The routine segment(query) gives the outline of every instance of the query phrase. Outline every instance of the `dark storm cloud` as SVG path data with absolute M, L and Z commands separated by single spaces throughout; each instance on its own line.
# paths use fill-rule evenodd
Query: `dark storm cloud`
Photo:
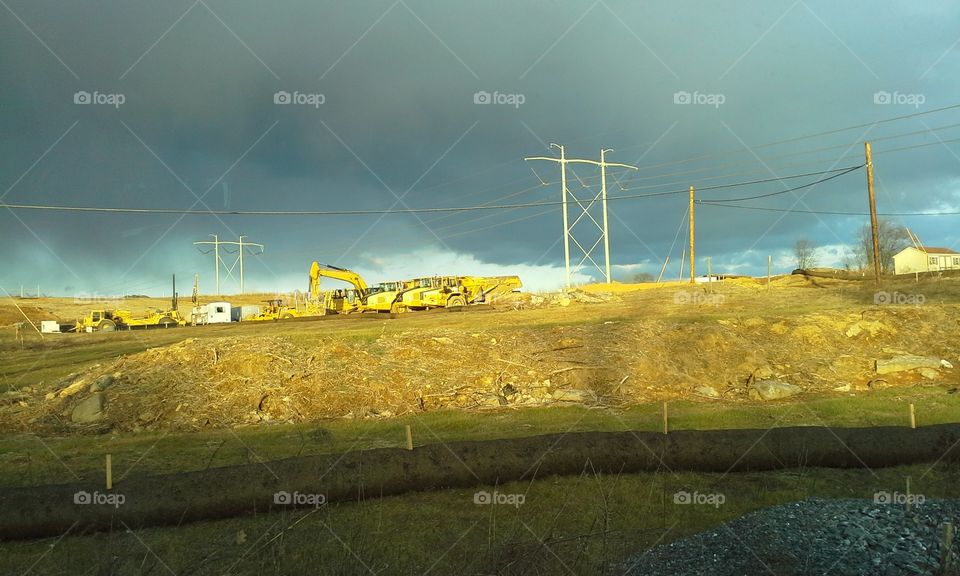
M 960 113 L 945 113 L 750 151 L 750 146 L 956 103 L 959 48 L 953 50 L 960 8 L 946 2 L 888 4 L 883 10 L 824 2 L 755 2 L 705 8 L 701 3 L 560 2 L 556 1 L 461 3 L 409 0 L 397 3 L 289 2 L 273 5 L 254 2 L 80 3 L 13 2 L 0 15 L 0 60 L 6 89 L 0 95 L 0 165 L 6 202 L 187 208 L 210 188 L 203 201 L 213 209 L 375 209 L 557 200 L 559 170 L 542 162 L 532 167 L 552 185 L 541 187 L 522 156 L 552 154 L 543 144 L 564 143 L 569 156 L 596 158 L 601 147 L 615 148 L 610 160 L 641 165 L 641 172 L 609 188 L 612 195 L 720 184 L 862 163 L 861 140 L 960 123 Z M 2 214 L 4 287 L 26 282 L 86 290 L 165 285 L 170 271 L 188 277 L 213 262 L 189 244 L 214 232 L 230 238 L 242 232 L 267 245 L 267 252 L 249 268 L 263 288 L 301 276 L 313 258 L 390 274 L 391 266 L 415 250 L 458 253 L 501 266 L 561 263 L 559 212 L 530 218 L 543 207 L 498 214 L 422 215 L 397 215 L 371 216 L 278 218 L 26 213 Z M 712 256 L 715 268 L 758 273 L 765 269 L 765 254 L 783 252 L 801 234 L 829 246 L 851 241 L 862 219 L 705 208 L 698 210 L 699 254 Z M 956 208 L 960 147 L 950 144 L 876 156 L 880 210 L 899 211 Z M 613 262 L 657 272 L 684 218 L 686 195 L 610 203 Z M 865 208 L 864 176 L 860 171 L 811 189 L 797 208 L 861 211 Z M 950 218 L 904 218 L 930 245 L 960 242 Z M 703 198 L 728 198 L 783 189 L 812 179 L 700 193 Z M 124 95 L 121 106 L 73 104 L 77 91 Z M 596 169 L 576 167 L 588 190 L 571 174 L 570 189 L 580 197 L 596 194 Z M 473 103 L 478 91 L 523 96 L 523 105 Z M 318 106 L 273 103 L 279 92 L 323 95 Z M 876 151 L 937 140 L 931 133 L 876 143 Z M 874 104 L 877 92 L 923 96 L 924 103 Z M 797 200 L 790 194 L 752 204 L 788 208 Z M 780 158 L 786 154 L 851 144 L 851 148 Z M 704 104 L 676 104 L 677 92 L 689 93 Z M 671 161 L 721 153 L 699 161 L 662 165 Z M 958 137 L 956 129 L 934 133 L 945 140 Z M 59 137 L 63 139 L 17 182 Z

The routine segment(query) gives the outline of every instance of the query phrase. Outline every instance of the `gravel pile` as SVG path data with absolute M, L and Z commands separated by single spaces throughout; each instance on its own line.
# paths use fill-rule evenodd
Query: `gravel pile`
M 901 504 L 877 504 L 868 500 L 851 499 L 839 500 L 810 499 L 752 512 L 713 530 L 655 548 L 631 558 L 624 567 L 627 574 L 634 576 L 705 575 L 816 575 L 871 576 L 960 574 L 960 543 L 955 535 L 950 572 L 943 572 L 941 565 L 941 539 L 945 522 L 952 522 L 956 534 L 960 523 L 960 500 L 929 500 L 914 505 L 909 514 Z

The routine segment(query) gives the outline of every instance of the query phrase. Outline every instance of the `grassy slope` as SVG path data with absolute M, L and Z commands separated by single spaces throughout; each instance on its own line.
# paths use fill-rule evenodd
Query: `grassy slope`
M 598 477 L 587 467 L 579 477 L 552 478 L 485 488 L 503 494 L 524 494 L 522 506 L 474 504 L 474 490 L 451 490 L 407 495 L 399 498 L 363 499 L 359 502 L 168 528 L 127 532 L 122 525 L 111 533 L 5 544 L 0 559 L 1 573 L 62 574 L 88 573 L 217 574 L 621 574 L 614 566 L 641 550 L 704 530 L 753 510 L 812 496 L 832 498 L 872 498 L 877 491 L 905 492 L 905 477 L 911 477 L 911 492 L 928 498 L 956 497 L 960 469 L 918 466 L 865 471 L 806 469 L 764 474 L 646 474 Z M 674 504 L 673 495 L 680 490 L 725 496 L 721 506 Z M 702 559 L 690 558 L 693 565 Z
M 522 410 L 495 410 L 482 414 L 454 411 L 437 412 L 390 420 L 344 420 L 322 423 L 238 428 L 191 434 L 140 433 L 135 435 L 75 436 L 42 439 L 34 436 L 8 436 L 0 440 L 0 485 L 33 485 L 103 477 L 104 457 L 110 453 L 117 479 L 129 474 L 155 474 L 274 460 L 295 456 L 333 453 L 383 447 L 402 447 L 405 443 L 404 425 L 411 424 L 416 445 L 465 439 L 481 440 L 578 431 L 662 430 L 662 406 L 647 404 L 622 409 L 558 408 L 529 408 Z M 909 403 L 915 404 L 920 424 L 935 424 L 960 421 L 960 400 L 937 389 L 883 390 L 867 398 L 826 398 L 796 402 L 755 405 L 726 406 L 708 402 L 683 401 L 669 404 L 670 429 L 697 429 L 767 428 L 776 426 L 823 425 L 838 427 L 909 425 Z
M 950 468 L 917 466 L 873 471 L 801 470 L 781 473 L 709 475 L 663 473 L 596 478 L 587 470 L 580 478 L 555 478 L 499 487 L 500 492 L 527 492 L 526 503 L 519 508 L 474 505 L 472 491 L 453 490 L 326 507 L 309 515 L 293 512 L 131 533 L 119 529 L 109 534 L 3 545 L 0 573 L 23 571 L 37 561 L 32 573 L 73 574 L 71 567 L 121 573 L 201 573 L 281 574 L 315 572 L 348 574 L 382 570 L 388 573 L 577 573 L 590 574 L 645 547 L 693 533 L 762 506 L 807 497 L 869 497 L 878 490 L 903 490 L 904 476 L 912 476 L 914 491 L 928 496 L 958 496 L 960 471 Z M 417 443 L 468 438 L 496 438 L 575 430 L 659 430 L 660 405 L 644 405 L 623 410 L 578 408 L 509 410 L 483 414 L 445 412 L 392 421 L 350 421 L 214 431 L 191 435 L 149 435 L 55 438 L 7 437 L 0 440 L 0 484 L 12 485 L 69 480 L 72 473 L 90 479 L 102 474 L 103 454 L 113 453 L 115 476 L 182 470 L 371 447 L 403 445 L 403 423 L 413 426 Z M 66 335 L 70 340 L 26 344 L 34 349 L 20 353 L 10 339 L 0 340 L 0 383 L 8 388 L 35 385 L 116 356 L 192 337 L 234 334 L 273 334 L 306 344 L 330 330 L 345 338 L 371 339 L 382 333 L 440 326 L 468 331 L 500 324 L 505 319 L 496 313 L 410 317 L 395 321 L 356 319 L 335 322 L 252 325 L 108 335 Z M 731 406 L 691 401 L 670 404 L 671 428 L 726 428 L 826 424 L 836 426 L 906 424 L 908 402 L 915 402 L 921 424 L 960 421 L 957 399 L 934 387 L 879 391 L 868 396 L 810 399 L 803 402 Z M 660 289 L 631 296 L 630 306 L 602 305 L 524 311 L 510 314 L 508 322 L 543 327 L 633 318 L 656 312 L 690 324 L 745 315 L 776 318 L 808 313 L 857 310 L 872 304 L 872 288 L 824 280 L 825 290 L 783 289 L 771 296 L 760 289 L 718 309 L 654 308 L 671 296 Z M 725 493 L 727 502 L 719 508 L 672 505 L 672 493 L 680 489 Z M 953 291 L 936 282 L 918 287 L 909 284 L 887 290 L 924 291 L 930 302 L 957 302 Z

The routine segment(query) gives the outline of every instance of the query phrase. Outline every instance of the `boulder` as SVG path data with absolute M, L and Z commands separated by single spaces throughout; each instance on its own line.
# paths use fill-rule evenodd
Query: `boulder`
M 695 389 L 695 393 L 701 396 L 712 398 L 718 398 L 720 395 L 718 391 L 714 387 L 704 385 L 706 386 L 700 386 Z
M 919 369 L 919 372 L 923 378 L 933 380 L 939 378 L 939 373 L 936 369 L 924 367 Z
M 775 400 L 784 398 L 799 394 L 803 390 L 798 386 L 794 385 L 777 380 L 763 380 L 752 383 L 749 388 L 749 394 L 751 398 L 758 400 Z
M 87 424 L 99 422 L 103 419 L 104 415 L 103 410 L 106 403 L 106 399 L 104 393 L 95 393 L 78 403 L 74 408 L 71 414 L 71 421 L 78 424 Z
M 114 377 L 108 374 L 100 377 L 90 386 L 90 392 L 92 393 L 101 392 L 105 390 L 114 383 Z
M 877 360 L 875 368 L 878 374 L 884 374 L 921 368 L 939 368 L 941 365 L 940 359 L 913 355 L 903 355 L 885 360 Z
M 594 401 L 593 395 L 589 391 L 574 389 L 570 389 L 568 390 L 557 390 L 553 392 L 552 397 L 556 401 L 584 403 Z

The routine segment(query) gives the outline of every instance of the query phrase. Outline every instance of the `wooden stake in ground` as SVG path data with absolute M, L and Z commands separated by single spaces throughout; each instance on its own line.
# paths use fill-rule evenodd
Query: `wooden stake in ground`
M 106 478 L 106 489 L 111 490 L 113 485 L 112 472 L 112 455 L 107 453 L 105 458 Z
M 413 445 L 412 430 L 409 424 L 405 426 L 406 436 L 406 446 L 407 450 L 413 450 Z
M 916 427 L 916 418 L 915 407 L 913 403 L 910 403 L 909 407 L 910 417 L 911 428 L 915 429 Z
M 663 402 L 663 413 L 662 411 L 663 418 L 663 432 L 665 435 L 668 434 L 668 406 L 667 402 Z
M 906 512 L 909 514 L 911 511 L 912 505 L 911 486 L 910 488 L 911 481 L 911 477 L 907 476 L 906 479 Z

